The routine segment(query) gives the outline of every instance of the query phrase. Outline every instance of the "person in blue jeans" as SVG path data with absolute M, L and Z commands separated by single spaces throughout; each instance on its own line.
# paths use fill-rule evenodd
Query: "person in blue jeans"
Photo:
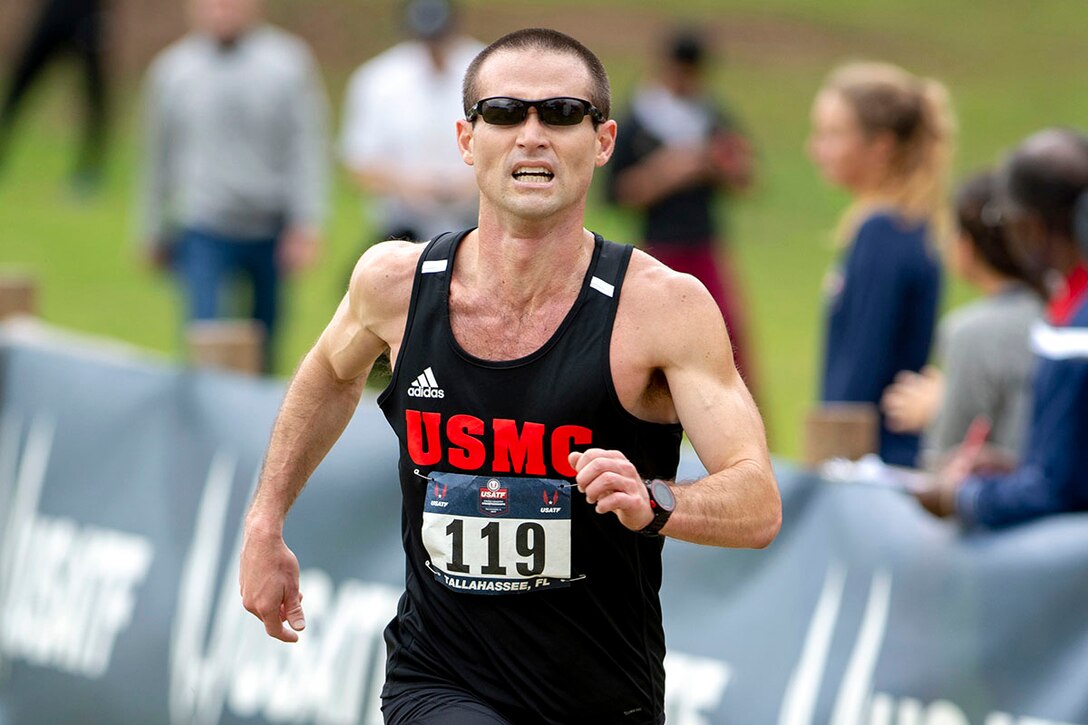
M 174 268 L 186 294 L 188 317 L 197 320 L 250 315 L 265 327 L 265 369 L 270 369 L 278 316 L 280 277 L 310 265 L 318 254 L 327 174 L 326 101 L 311 53 L 302 41 L 264 22 L 260 0 L 190 0 L 194 30 L 162 52 L 150 67 L 146 88 L 145 151 L 140 219 L 145 254 L 154 265 Z M 239 278 L 251 287 L 252 307 L 248 312 L 230 308 L 227 297 Z
M 275 256 L 280 234 L 243 239 L 196 228 L 189 228 L 180 233 L 171 263 L 187 294 L 187 317 L 192 320 L 213 320 L 229 314 L 248 315 L 262 324 L 267 337 L 271 337 L 275 330 L 278 318 L 279 272 Z M 251 298 L 249 311 L 232 312 L 224 298 L 231 290 L 231 282 L 239 276 L 249 280 Z M 266 346 L 265 368 L 269 367 L 270 348 Z
M 827 323 L 821 398 L 823 402 L 862 402 L 876 404 L 899 370 L 919 371 L 928 361 L 936 321 L 940 286 L 937 242 L 951 227 L 944 188 L 953 148 L 953 121 L 946 91 L 937 81 L 921 79 L 888 64 L 866 63 L 844 66 L 833 73 L 817 95 L 812 112 L 812 131 L 808 144 L 809 154 L 827 181 L 850 192 L 853 201 L 841 220 L 839 232 L 844 246 L 838 266 L 826 277 Z M 920 449 L 918 435 L 893 433 L 880 419 L 879 456 L 889 464 L 914 466 Z

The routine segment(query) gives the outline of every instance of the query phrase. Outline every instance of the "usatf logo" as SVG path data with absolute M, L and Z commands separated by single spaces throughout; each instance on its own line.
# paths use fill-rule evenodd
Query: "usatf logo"
M 560 494 L 558 490 L 553 491 L 553 495 L 549 497 L 548 491 L 544 490 L 542 494 L 544 506 L 540 508 L 540 513 L 544 514 L 557 513 L 561 511 L 561 507 L 557 506 Z
M 433 485 L 433 498 L 429 503 L 431 507 L 440 508 L 444 508 L 449 505 L 449 501 L 445 500 L 448 490 L 448 485 L 443 485 L 440 487 L 436 481 Z
M 507 513 L 509 501 L 508 496 L 508 489 L 502 488 L 499 480 L 495 479 L 489 479 L 485 487 L 479 488 L 479 509 L 483 514 L 491 516 L 499 516 Z
M 410 397 L 431 398 L 441 399 L 444 398 L 444 390 L 439 387 L 431 367 L 427 367 L 409 387 L 407 393 Z

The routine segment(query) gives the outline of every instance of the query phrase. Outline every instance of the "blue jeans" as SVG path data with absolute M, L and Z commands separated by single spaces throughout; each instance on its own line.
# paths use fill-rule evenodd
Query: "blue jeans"
M 276 259 L 277 237 L 257 239 L 237 239 L 197 229 L 190 228 L 183 230 L 176 249 L 175 266 L 187 298 L 188 316 L 190 320 L 207 320 L 240 315 L 240 311 L 232 310 L 224 301 L 236 280 L 240 278 L 248 282 L 252 296 L 251 317 L 264 325 L 266 335 L 264 354 L 264 365 L 267 372 L 270 366 L 273 335 L 276 329 L 280 277 Z

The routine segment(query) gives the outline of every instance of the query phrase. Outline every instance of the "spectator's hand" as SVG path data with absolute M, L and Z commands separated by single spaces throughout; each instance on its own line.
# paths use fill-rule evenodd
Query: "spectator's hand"
M 268 635 L 285 642 L 298 642 L 299 634 L 305 627 L 305 618 L 301 604 L 302 596 L 299 590 L 299 565 L 296 557 L 286 545 L 280 532 L 273 532 L 247 521 L 240 561 L 239 581 L 243 607 L 263 622 Z
M 654 516 L 645 484 L 632 463 L 620 451 L 592 448 L 583 453 L 572 452 L 568 460 L 576 472 L 577 488 L 584 493 L 588 503 L 595 504 L 597 513 L 603 514 L 613 512 L 624 526 L 633 531 L 641 530 L 653 520 Z
M 710 141 L 708 150 L 720 183 L 735 191 L 742 191 L 750 186 L 754 176 L 752 148 L 750 142 L 738 133 L 727 132 L 716 134 Z
M 995 446 L 985 446 L 979 453 L 971 469 L 971 474 L 988 475 L 998 475 L 1010 473 L 1018 467 L 1018 459 L 1015 453 L 1006 449 Z
M 954 515 L 956 492 L 969 475 L 978 452 L 965 451 L 961 448 L 954 451 L 948 456 L 937 472 L 930 477 L 930 485 L 917 489 L 913 493 L 918 502 L 930 513 L 942 518 Z
M 930 478 L 930 485 L 914 490 L 913 495 L 921 506 L 932 515 L 942 518 L 948 517 L 955 513 L 955 497 L 962 479 L 958 480 L 942 471 Z
M 654 154 L 654 163 L 658 173 L 664 178 L 670 188 L 677 189 L 693 185 L 711 180 L 715 173 L 713 163 L 708 154 L 707 149 L 702 146 L 695 147 L 664 147 Z
M 925 509 L 936 516 L 945 517 L 954 514 L 957 490 L 971 474 L 1005 472 L 1016 467 L 1015 461 L 1005 450 L 984 444 L 985 439 L 990 429 L 989 421 L 980 416 L 973 422 L 960 446 L 949 453 L 931 480 L 931 484 L 915 492 L 916 498 Z
M 655 150 L 638 163 L 620 173 L 616 182 L 616 195 L 619 203 L 643 209 L 682 189 L 704 183 L 715 182 L 718 173 L 705 144 L 690 146 L 666 146 Z
M 897 374 L 894 383 L 886 388 L 881 399 L 880 407 L 885 416 L 887 427 L 896 433 L 916 433 L 921 431 L 935 418 L 944 396 L 944 376 L 939 370 L 931 366 L 926 366 L 920 374 L 909 371 L 902 371 Z
M 651 198 L 655 199 L 683 188 L 713 180 L 715 173 L 714 167 L 704 145 L 695 146 L 666 146 L 658 149 L 647 156 L 637 167 L 643 184 L 648 183 L 652 188 Z
M 288 228 L 282 235 L 277 248 L 277 261 L 281 269 L 290 274 L 300 272 L 310 267 L 316 262 L 321 250 L 321 238 L 319 233 L 315 228 L 298 226 Z
M 147 268 L 158 271 L 164 271 L 168 270 L 171 264 L 173 253 L 172 247 L 158 238 L 147 239 L 140 249 L 140 260 Z

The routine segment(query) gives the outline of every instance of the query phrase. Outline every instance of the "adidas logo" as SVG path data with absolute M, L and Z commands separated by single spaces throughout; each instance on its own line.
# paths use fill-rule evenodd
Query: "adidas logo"
M 431 367 L 427 367 L 409 387 L 407 393 L 410 397 L 433 398 L 439 399 L 444 398 L 444 390 L 439 387 L 434 375 Z

